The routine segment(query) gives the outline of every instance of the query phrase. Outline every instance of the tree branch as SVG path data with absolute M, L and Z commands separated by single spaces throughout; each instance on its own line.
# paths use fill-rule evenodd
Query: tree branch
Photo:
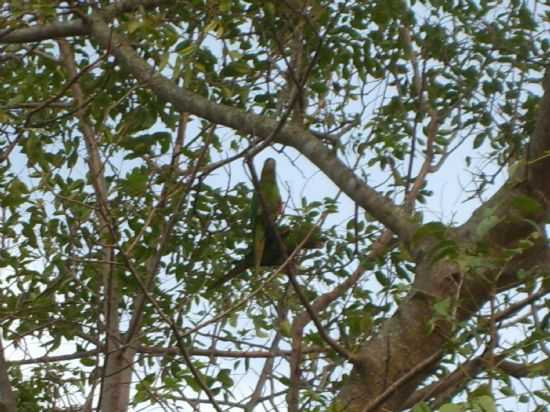
M 539 200 L 543 202 L 543 206 L 546 210 L 546 216 L 550 217 L 550 66 L 548 64 L 543 82 L 544 94 L 538 109 L 534 133 L 529 143 L 527 156 L 528 164 L 528 183 L 531 189 L 535 191 Z
M 8 364 L 13 365 L 23 365 L 36 364 L 51 363 L 60 362 L 84 358 L 96 355 L 100 353 L 100 349 L 96 349 L 92 350 L 72 353 L 71 354 L 51 356 L 43 356 L 35 358 L 24 359 L 9 361 Z
M 105 244 L 102 248 L 102 255 L 106 263 L 100 265 L 104 290 L 103 311 L 105 319 L 105 334 L 106 344 L 104 348 L 104 366 L 102 370 L 102 388 L 99 400 L 100 404 L 111 402 L 115 389 L 113 382 L 122 375 L 114 376 L 119 372 L 112 355 L 117 349 L 120 341 L 118 305 L 121 300 L 118 281 L 114 273 L 114 267 L 112 263 L 107 263 L 115 261 L 113 244 L 116 240 L 116 234 L 113 228 L 113 222 L 109 209 L 107 185 L 104 173 L 104 164 L 101 158 L 98 139 L 84 109 L 84 95 L 78 81 L 79 75 L 76 69 L 76 64 L 73 51 L 68 42 L 60 39 L 58 42 L 64 66 L 68 74 L 74 81 L 69 82 L 74 99 L 78 108 L 77 112 L 78 126 L 85 140 L 88 157 L 87 161 L 90 177 L 96 198 L 98 220 L 101 226 L 100 233 Z
M 12 388 L 9 378 L 7 368 L 7 363 L 4 356 L 4 350 L 1 338 L 0 340 L 0 410 L 3 412 L 17 412 L 16 400 Z
M 430 406 L 434 409 L 449 401 L 455 394 L 469 382 L 474 379 L 483 371 L 492 367 L 492 363 L 488 362 L 489 358 L 493 357 L 496 361 L 495 367 L 501 370 L 506 374 L 518 378 L 530 376 L 535 372 L 537 372 L 536 376 L 547 376 L 549 372 L 548 359 L 538 362 L 530 364 L 522 364 L 506 361 L 504 360 L 505 354 L 494 355 L 490 353 L 485 353 L 458 366 L 452 373 L 441 379 L 414 393 L 404 404 L 401 409 L 406 409 L 411 408 L 419 402 L 435 398 L 434 403 Z
M 266 139 L 277 129 L 278 120 L 268 117 L 246 112 L 236 108 L 216 103 L 176 85 L 176 83 L 155 72 L 153 68 L 140 58 L 127 41 L 115 31 L 108 27 L 103 17 L 97 13 L 93 13 L 87 20 L 92 37 L 113 54 L 125 69 L 163 100 L 172 103 L 179 111 L 188 112 L 211 121 L 251 135 Z M 320 168 L 339 187 L 351 198 L 405 241 L 409 240 L 416 229 L 416 225 L 410 221 L 405 211 L 377 192 L 356 176 L 353 171 L 309 132 L 295 125 L 284 125 L 275 138 L 276 142 L 294 147 Z
M 50 39 L 56 39 L 74 36 L 80 36 L 88 34 L 88 29 L 81 19 L 77 19 L 66 22 L 58 22 L 18 29 L 10 29 L 0 30 L 0 44 L 20 43 L 37 42 Z M 175 3 L 165 0 L 122 0 L 114 4 L 108 6 L 103 10 L 103 14 L 106 19 L 110 20 L 123 13 L 133 11 L 140 7 L 148 9 L 158 6 L 164 3 Z

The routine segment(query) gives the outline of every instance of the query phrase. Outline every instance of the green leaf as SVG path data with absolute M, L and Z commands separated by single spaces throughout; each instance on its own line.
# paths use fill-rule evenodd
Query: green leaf
M 452 302 L 450 298 L 446 298 L 442 300 L 437 302 L 433 305 L 434 312 L 443 318 L 448 318 L 451 314 Z
M 221 369 L 217 375 L 217 379 L 221 382 L 223 387 L 227 389 L 231 387 L 234 383 L 232 378 L 231 377 L 231 370 L 227 369 Z
M 413 241 L 416 242 L 424 239 L 430 237 L 434 237 L 440 239 L 442 239 L 444 235 L 448 229 L 443 223 L 439 222 L 428 222 L 420 227 L 415 233 L 413 237 Z
M 36 248 L 38 247 L 37 239 L 35 233 L 33 229 L 34 225 L 30 223 L 24 223 L 23 225 L 22 234 L 25 236 L 28 243 L 31 247 Z
M 147 187 L 148 178 L 148 174 L 139 169 L 134 169 L 126 178 L 122 183 L 123 188 L 127 191 L 127 193 L 133 196 L 140 196 L 144 194 Z
M 472 410 L 479 412 L 496 412 L 496 405 L 494 399 L 490 396 L 486 395 L 482 395 L 471 400 Z
M 449 258 L 456 259 L 459 255 L 459 247 L 457 243 L 453 240 L 444 240 L 439 242 L 430 250 L 429 255 L 432 261 L 432 262 L 436 262 L 440 260 L 445 258 Z
M 412 412 L 431 412 L 431 408 L 429 406 L 426 402 L 422 401 L 414 406 L 411 411 Z
M 389 279 L 383 272 L 379 271 L 375 271 L 375 277 L 378 282 L 383 286 L 386 287 L 390 286 L 390 282 Z
M 235 61 L 230 63 L 222 70 L 220 74 L 225 77 L 237 77 L 248 74 L 251 70 L 247 63 L 241 60 Z
M 501 220 L 495 213 L 495 208 L 484 208 L 482 214 L 482 218 L 478 225 L 476 226 L 475 231 L 477 239 L 480 240 L 484 238 Z
M 481 132 L 483 133 L 479 133 L 475 138 L 473 142 L 473 149 L 478 149 L 483 143 L 488 136 L 489 135 L 485 132 Z
M 24 151 L 27 155 L 29 161 L 31 165 L 32 165 L 42 160 L 44 153 L 42 149 L 42 145 L 39 138 L 33 134 L 26 141 L 24 147 Z
M 536 200 L 530 197 L 522 195 L 520 195 L 513 198 L 511 202 L 512 207 L 519 211 L 523 217 L 530 218 L 534 217 L 539 214 L 543 212 L 543 208 L 541 204 Z
M 130 34 L 134 33 L 136 30 L 143 26 L 143 22 L 141 20 L 135 19 L 133 19 L 128 22 L 128 24 L 127 29 Z
M 439 412 L 465 412 L 466 410 L 466 408 L 461 404 L 453 404 L 449 403 L 441 406 L 441 409 L 440 407 Z
M 545 391 L 541 390 L 536 390 L 533 392 L 535 396 L 539 397 L 541 399 L 549 405 L 550 405 L 550 392 Z
M 2 196 L 1 201 L 2 206 L 7 207 L 16 207 L 23 203 L 27 200 L 29 191 L 26 185 L 22 181 L 17 178 L 14 178 L 7 188 L 7 192 Z
M 288 320 L 286 320 L 286 319 L 282 321 L 279 326 L 279 329 L 282 335 L 286 337 L 290 337 L 291 335 L 291 326 Z
M 81 364 L 88 367 L 91 367 L 96 365 L 96 360 L 93 358 L 81 358 L 80 361 Z

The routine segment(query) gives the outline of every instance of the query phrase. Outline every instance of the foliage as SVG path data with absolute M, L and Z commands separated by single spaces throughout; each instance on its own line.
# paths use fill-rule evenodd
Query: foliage
M 182 111 L 143 83 L 90 33 L 13 42 L 5 40 L 27 27 L 77 20 L 94 12 L 91 2 L 9 1 L 0 2 L 0 99 L 0 185 L 1 189 L 0 310 L 5 351 L 20 410 L 51 410 L 98 400 L 105 374 L 106 343 L 133 347 L 131 408 L 177 408 L 207 401 L 205 386 L 223 407 L 273 408 L 268 403 L 293 402 L 287 391 L 299 383 L 299 407 L 307 411 L 326 410 L 346 387 L 351 364 L 310 321 L 303 302 L 286 275 L 272 276 L 277 268 L 266 268 L 255 277 L 249 270 L 221 289 L 208 289 L 209 282 L 226 274 L 236 258 L 246 255 L 251 243 L 250 206 L 254 188 L 243 164 L 265 140 L 207 116 Z M 451 222 L 429 214 L 443 199 L 445 216 L 453 216 L 454 199 L 437 192 L 437 171 L 466 170 L 472 179 L 460 197 L 478 207 L 503 184 L 502 174 L 513 161 L 525 159 L 540 107 L 542 77 L 549 58 L 548 7 L 537 1 L 404 0 L 346 1 L 305 0 L 301 1 L 192 0 L 184 2 L 145 2 L 105 17 L 142 59 L 181 88 L 219 104 L 219 115 L 229 119 L 228 105 L 306 131 L 365 182 L 408 212 L 418 229 L 410 239 L 388 243 L 381 253 L 375 248 L 387 225 L 357 201 L 340 195 L 347 189 L 312 180 L 319 191 L 302 197 L 300 187 L 324 171 L 312 157 L 313 166 L 274 133 L 266 151 L 278 161 L 278 179 L 286 209 L 279 223 L 293 227 L 302 220 L 323 226 L 324 248 L 299 252 L 295 277 L 309 303 L 346 284 L 316 315 L 327 333 L 349 352 L 357 351 L 372 337 L 383 332 L 383 325 L 401 303 L 416 299 L 416 246 L 429 256 L 429 263 L 454 262 L 466 276 L 485 276 L 520 258 L 542 239 L 540 227 L 545 207 L 533 194 L 517 193 L 507 204 L 512 218 L 491 205 L 479 213 L 483 218 L 467 243 L 452 232 L 468 215 Z M 423 383 L 427 385 L 472 359 L 486 355 L 479 348 L 497 348 L 515 363 L 537 364 L 547 356 L 548 313 L 542 296 L 496 322 L 494 315 L 547 287 L 549 277 L 531 268 L 519 269 L 515 286 L 499 290 L 470 317 L 457 315 L 454 294 L 430 303 L 433 317 L 423 332 L 438 333 L 442 321 L 455 332 L 443 345 L 442 360 Z M 490 368 L 477 370 L 464 387 L 440 403 L 441 411 L 510 409 L 516 402 L 542 406 L 549 390 L 528 391 L 491 357 Z M 538 231 L 496 252 L 491 235 L 509 221 L 523 221 Z M 109 305 L 116 306 L 120 342 L 106 332 Z M 173 327 L 178 328 L 204 386 L 183 358 Z M 297 339 L 302 347 L 298 380 L 289 371 Z M 491 382 L 490 393 L 467 397 L 480 382 Z M 428 398 L 412 410 L 428 410 L 440 400 Z M 519 376 L 539 384 L 540 368 Z M 96 1 L 98 10 L 111 10 L 109 1 Z M 296 326 L 306 316 L 307 328 Z M 139 296 L 146 301 L 137 313 Z M 77 74 L 69 72 L 72 58 Z

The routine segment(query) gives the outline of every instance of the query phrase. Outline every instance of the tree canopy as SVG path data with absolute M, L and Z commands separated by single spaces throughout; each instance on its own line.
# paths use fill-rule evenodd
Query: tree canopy
M 0 351 L 0 409 L 7 411 L 251 410 L 320 411 L 487 411 L 521 409 L 543 411 L 550 399 L 549 327 L 550 257 L 545 225 L 550 222 L 550 12 L 547 1 L 401 0 L 345 1 L 309 0 L 163 0 L 75 1 L 9 0 L 0 2 L 0 241 L 0 316 L 2 328 Z M 259 270 L 247 268 L 218 287 L 209 287 L 249 257 L 254 237 L 250 216 L 262 161 L 268 156 L 276 159 L 283 214 L 265 222 L 266 251 Z M 454 218 L 466 206 L 472 215 Z M 299 192 L 312 181 L 314 190 Z

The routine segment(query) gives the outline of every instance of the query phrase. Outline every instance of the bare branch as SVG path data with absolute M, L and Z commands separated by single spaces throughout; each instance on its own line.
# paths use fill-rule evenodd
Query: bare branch
M 101 352 L 98 348 L 94 350 L 86 351 L 71 353 L 71 354 L 52 356 L 43 356 L 35 358 L 23 359 L 19 360 L 9 361 L 8 364 L 13 365 L 23 365 L 34 364 L 51 363 L 60 362 L 84 358 L 96 355 Z

